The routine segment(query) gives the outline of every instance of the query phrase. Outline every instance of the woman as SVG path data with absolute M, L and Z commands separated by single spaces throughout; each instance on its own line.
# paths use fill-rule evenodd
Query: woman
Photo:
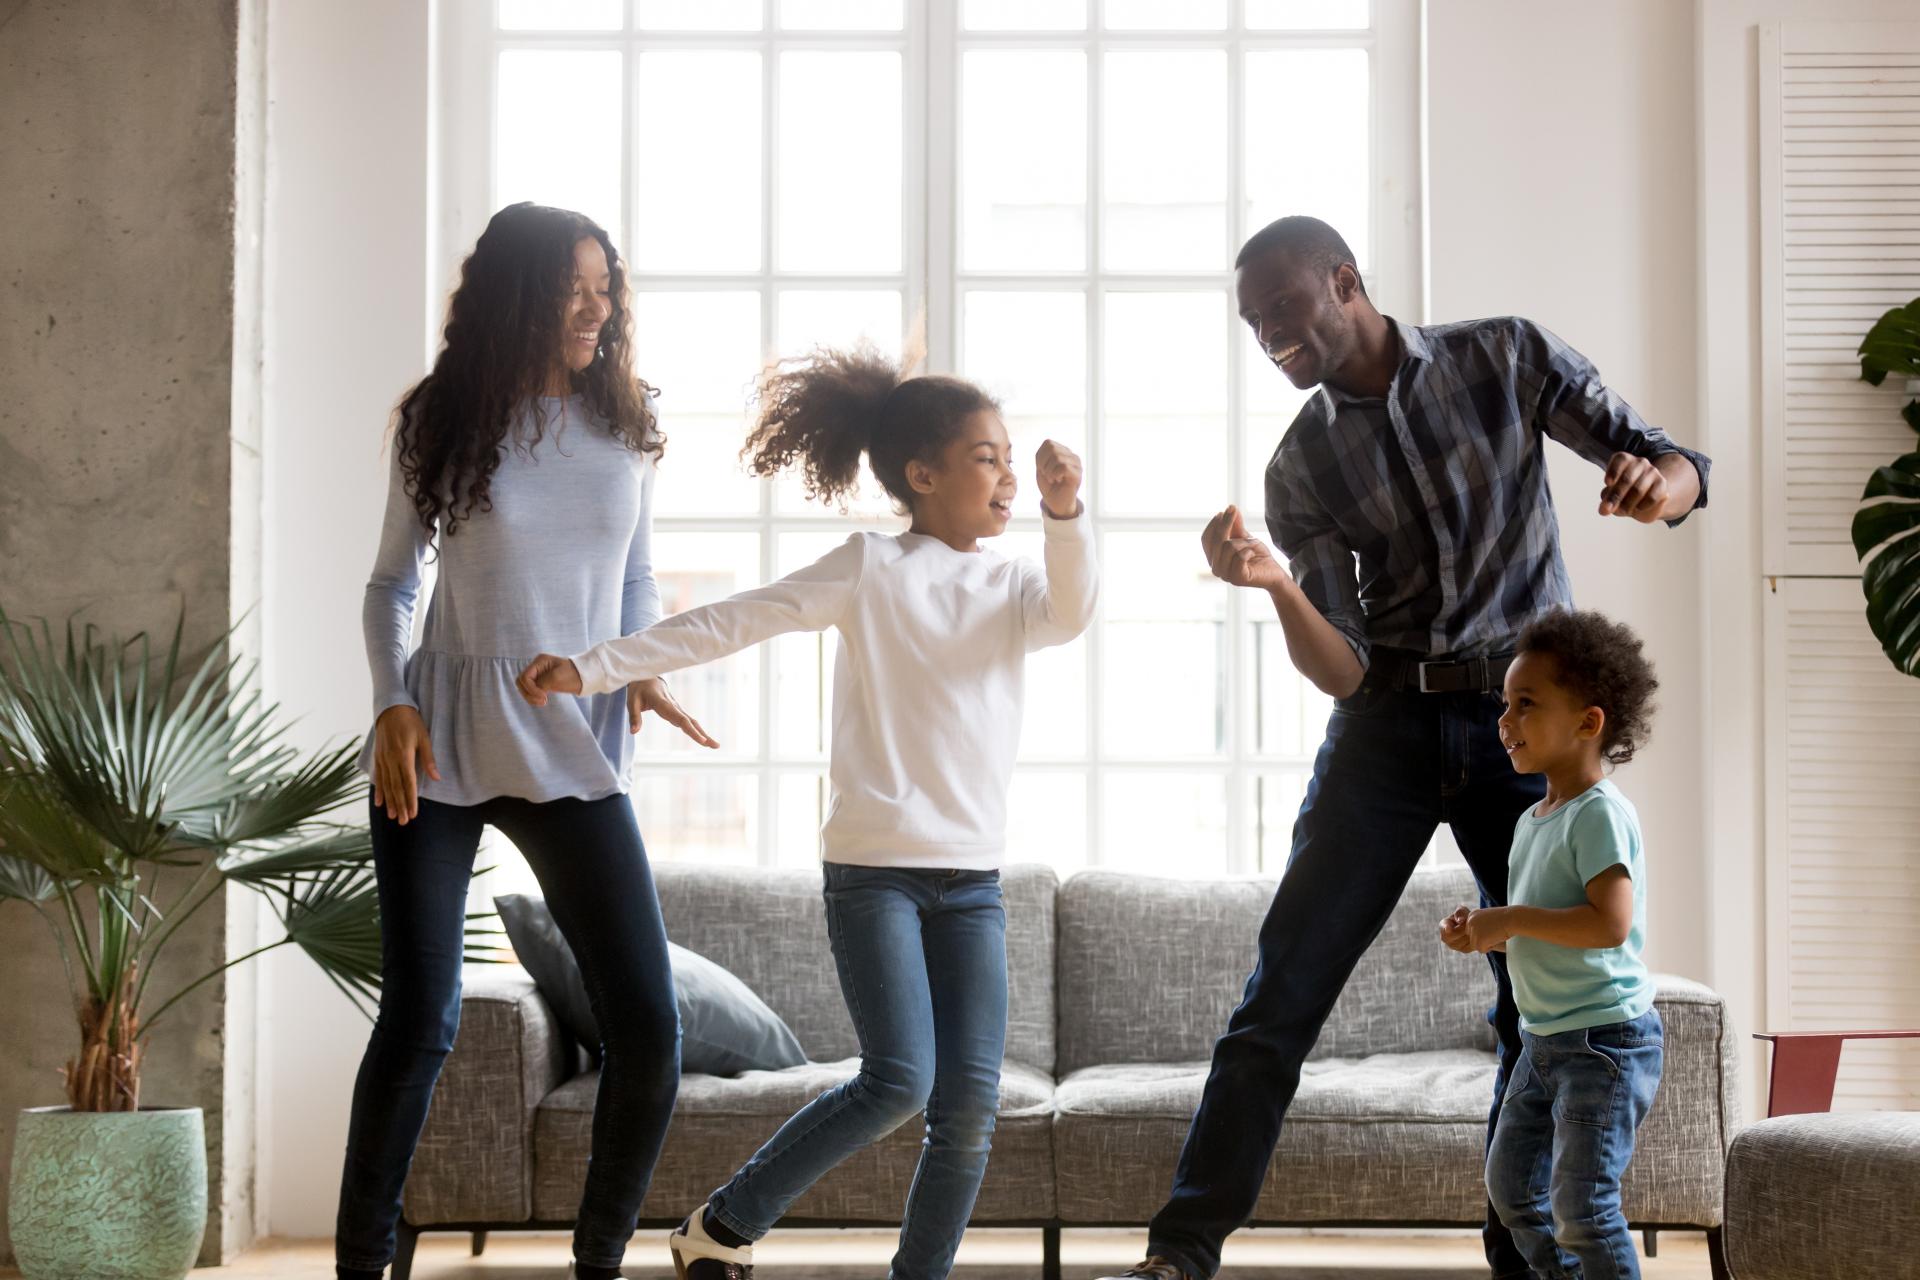
M 542 650 L 570 651 L 651 625 L 661 610 L 649 558 L 651 488 L 662 445 L 647 386 L 633 375 L 623 265 L 604 230 L 579 213 L 520 203 L 496 213 L 464 265 L 435 367 L 399 403 L 386 519 L 362 614 L 377 718 L 361 762 L 373 781 L 371 822 L 383 925 L 383 984 L 380 1011 L 356 1081 L 336 1234 L 339 1277 L 377 1277 L 392 1256 L 405 1176 L 458 1022 L 467 891 L 483 827 L 494 825 L 525 854 L 579 963 L 604 1042 L 589 1169 L 574 1236 L 575 1274 L 588 1280 L 615 1277 L 667 1127 L 678 1084 L 678 1026 L 663 923 L 626 787 L 631 741 L 648 709 L 705 745 L 715 745 L 656 680 L 572 704 L 567 715 L 536 715 L 514 692 L 517 671 Z M 432 551 L 439 571 L 418 652 L 407 653 L 423 568 Z

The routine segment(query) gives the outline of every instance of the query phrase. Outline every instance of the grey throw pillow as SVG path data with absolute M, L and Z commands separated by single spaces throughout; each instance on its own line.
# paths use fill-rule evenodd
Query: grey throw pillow
M 682 1033 L 682 1072 L 727 1076 L 754 1069 L 780 1069 L 805 1063 L 805 1054 L 790 1028 L 740 979 L 721 966 L 685 948 L 669 943 L 670 961 Z M 574 956 L 541 896 L 499 895 L 493 900 L 514 951 L 561 1022 L 597 1061 L 600 1044 L 599 1029 Z

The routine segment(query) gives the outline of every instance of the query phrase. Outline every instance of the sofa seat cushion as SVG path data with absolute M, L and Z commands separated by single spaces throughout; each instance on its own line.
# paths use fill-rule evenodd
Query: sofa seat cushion
M 644 1218 L 679 1218 L 720 1187 L 796 1110 L 857 1072 L 858 1058 L 808 1064 L 777 1071 L 749 1071 L 735 1077 L 684 1075 L 664 1148 L 640 1215 Z M 975 1222 L 1037 1220 L 1054 1215 L 1054 1169 L 1051 1129 L 1054 1107 L 1054 1081 L 1037 1069 L 1010 1060 L 1003 1064 L 1000 1102 L 990 1165 L 973 1214 Z M 853 1155 L 794 1203 L 789 1218 L 898 1224 L 919 1156 L 925 1126 L 912 1120 L 884 1140 Z M 591 1116 L 600 1075 L 592 1070 L 568 1081 L 545 1099 L 535 1118 L 534 1214 L 545 1221 L 571 1221 L 577 1212 L 590 1144 Z
M 1496 1067 L 1494 1054 L 1471 1049 L 1451 1049 L 1307 1062 L 1255 1212 L 1259 1222 L 1475 1222 L 1484 1215 L 1483 1144 Z M 1056 1095 L 1057 1193 L 1061 1217 L 1068 1222 L 1139 1223 L 1163 1204 L 1187 1129 L 1207 1078 L 1207 1062 L 1090 1067 L 1062 1079 Z
M 1382 1054 L 1360 1059 L 1324 1059 L 1305 1063 L 1289 1120 L 1330 1119 L 1465 1121 L 1484 1124 L 1491 1100 L 1495 1055 L 1472 1050 L 1442 1050 L 1403 1054 Z M 1208 1066 L 1207 1062 L 1167 1064 L 1128 1064 L 1086 1068 L 1059 1082 L 1055 1103 L 1062 1116 L 1077 1114 L 1118 1117 L 1190 1118 L 1198 1102 Z

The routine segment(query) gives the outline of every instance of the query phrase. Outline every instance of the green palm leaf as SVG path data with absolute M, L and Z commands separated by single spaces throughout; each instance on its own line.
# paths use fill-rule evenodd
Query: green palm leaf
M 370 866 L 340 867 L 296 880 L 281 915 L 290 941 L 306 952 L 364 1013 L 377 1001 L 381 974 L 381 952 L 379 910 L 373 871 Z
M 1920 297 L 1903 306 L 1890 309 L 1871 328 L 1858 349 L 1862 367 L 1861 378 L 1878 387 L 1890 372 L 1912 377 L 1920 375 Z
M 53 878 L 37 863 L 26 858 L 13 856 L 4 848 L 0 848 L 0 899 L 14 898 L 31 903 L 43 902 L 52 898 L 57 890 Z
M 1893 664 L 1905 674 L 1920 676 L 1920 453 L 1910 453 L 1873 472 L 1862 498 L 1867 504 L 1857 512 L 1852 523 L 1852 541 L 1863 562 L 1862 587 L 1867 600 L 1867 618 L 1874 635 Z
M 358 743 L 315 755 L 297 770 L 273 778 L 230 803 L 211 827 L 211 841 L 224 846 L 253 845 L 283 837 L 310 821 L 317 814 L 329 812 L 363 795 L 367 786 L 357 767 Z
M 227 879 L 254 886 L 267 885 L 300 873 L 326 871 L 369 863 L 372 857 L 371 834 L 366 828 L 342 827 L 326 827 L 307 830 L 286 842 L 269 847 L 237 849 L 221 858 L 220 867 Z
M 130 862 L 90 825 L 78 819 L 64 802 L 61 794 L 36 773 L 0 776 L 0 854 L 10 863 L 33 864 L 47 877 L 49 885 L 54 880 L 112 885 L 126 880 Z

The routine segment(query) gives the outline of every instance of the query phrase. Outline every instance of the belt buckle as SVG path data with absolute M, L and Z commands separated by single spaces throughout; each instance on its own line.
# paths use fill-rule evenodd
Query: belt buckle
M 1428 661 L 1422 661 L 1417 665 L 1418 675 L 1418 690 L 1423 693 L 1430 693 L 1435 691 L 1428 684 L 1428 667 L 1444 664 Z

